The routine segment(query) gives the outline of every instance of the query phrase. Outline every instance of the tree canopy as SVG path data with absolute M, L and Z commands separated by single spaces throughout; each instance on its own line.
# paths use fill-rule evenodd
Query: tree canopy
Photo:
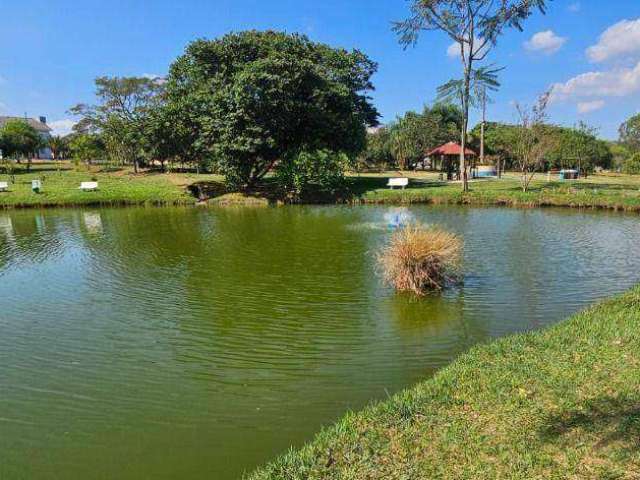
M 450 104 L 437 103 L 430 107 L 426 105 L 421 113 L 410 111 L 383 128 L 369 134 L 366 149 L 362 156 L 363 162 L 370 168 L 384 168 L 392 165 L 402 169 L 407 169 L 424 159 L 427 152 L 449 141 L 457 140 L 458 134 L 462 119 L 462 113 L 458 107 Z
M 353 158 L 365 147 L 366 126 L 377 125 L 378 113 L 371 103 L 368 94 L 373 88 L 371 78 L 378 66 L 361 52 L 338 49 L 310 41 L 306 36 L 269 31 L 247 31 L 228 35 L 216 40 L 198 40 L 188 46 L 185 54 L 177 59 L 171 67 L 167 85 L 167 104 L 176 112 L 182 124 L 191 126 L 185 130 L 198 133 L 187 141 L 214 158 L 230 184 L 239 188 L 251 187 L 271 170 L 288 162 L 304 151 L 312 152 L 322 150 L 343 153 Z
M 545 153 L 545 165 L 549 168 L 580 168 L 584 172 L 591 172 L 597 167 L 608 168 L 612 166 L 613 155 L 608 143 L 596 137 L 596 131 L 583 124 L 579 124 L 574 127 L 564 127 L 546 123 L 538 128 L 543 128 L 548 136 L 553 138 L 553 147 Z M 487 153 L 504 161 L 506 168 L 513 168 L 516 157 L 516 153 L 513 147 L 516 143 L 519 125 L 491 122 L 486 124 L 485 142 Z M 471 132 L 474 139 L 474 144 L 479 136 L 479 125 Z
M 37 130 L 26 121 L 21 119 L 13 119 L 6 122 L 0 131 L 0 149 L 2 149 L 4 156 L 20 158 L 21 157 L 30 157 L 42 146 L 43 142 L 41 137 Z
M 640 151 L 640 113 L 630 118 L 620 126 L 619 132 L 620 136 L 620 142 L 632 151 Z
M 162 83 L 157 79 L 152 79 L 144 77 L 100 77 L 95 80 L 97 104 L 93 105 L 80 104 L 73 107 L 71 112 L 82 117 L 77 129 L 95 133 L 99 133 L 110 157 L 119 161 L 133 164 L 136 170 L 140 159 L 145 159 L 145 155 L 151 150 L 148 140 L 148 123 L 152 113 L 159 105 L 162 89 Z

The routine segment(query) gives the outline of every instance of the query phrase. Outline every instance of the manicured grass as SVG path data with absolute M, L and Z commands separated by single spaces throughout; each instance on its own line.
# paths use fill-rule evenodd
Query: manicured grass
M 503 205 L 528 207 L 543 206 L 562 206 L 588 208 L 602 208 L 640 212 L 640 176 L 617 175 L 613 174 L 592 176 L 587 179 L 573 182 L 547 182 L 544 175 L 538 176 L 529 192 L 522 193 L 517 178 L 513 173 L 500 180 L 484 180 L 471 182 L 471 192 L 462 195 L 460 184 L 440 182 L 435 173 L 386 172 L 381 174 L 349 175 L 348 180 L 348 191 L 337 198 L 310 198 L 309 203 L 437 204 Z M 76 170 L 66 162 L 59 173 L 56 163 L 35 163 L 31 173 L 26 173 L 23 166 L 9 192 L 0 193 L 0 208 L 50 206 L 166 204 L 194 204 L 200 195 L 210 198 L 213 205 L 233 205 L 280 204 L 285 202 L 276 195 L 276 190 L 269 178 L 258 191 L 247 194 L 227 193 L 221 176 L 183 173 L 144 172 L 136 175 L 129 169 L 106 172 L 96 167 L 89 172 L 83 166 Z M 389 190 L 386 186 L 387 179 L 394 176 L 411 176 L 411 186 L 405 190 Z M 100 183 L 100 190 L 96 192 L 83 192 L 78 189 L 80 182 L 94 179 Z M 42 193 L 36 194 L 31 191 L 31 180 L 44 177 Z M 0 174 L 0 181 L 8 180 L 7 174 Z
M 197 200 L 186 188 L 195 182 L 215 179 L 213 175 L 206 175 L 143 173 L 136 175 L 129 170 L 105 172 L 99 170 L 89 171 L 82 167 L 77 170 L 67 164 L 63 165 L 62 170 L 58 173 L 58 166 L 52 163 L 35 164 L 29 174 L 23 168 L 15 177 L 15 183 L 11 184 L 8 192 L 0 192 L 0 208 L 52 206 L 109 205 L 139 205 L 144 204 L 157 205 L 180 204 L 193 204 Z M 82 181 L 91 181 L 93 178 L 99 182 L 99 190 L 94 192 L 84 192 L 78 189 Z M 31 191 L 31 180 L 44 178 L 42 191 L 38 194 Z M 0 175 L 0 180 L 6 181 L 10 178 L 6 175 Z
M 408 174 L 412 179 L 410 188 L 391 190 L 385 187 L 387 177 L 407 174 L 393 172 L 379 175 L 363 175 L 350 178 L 351 188 L 356 194 L 355 200 L 362 203 L 385 204 L 414 204 L 418 203 L 435 204 L 507 205 L 525 207 L 548 206 L 559 206 L 583 208 L 602 208 L 629 211 L 640 211 L 640 176 L 619 175 L 615 174 L 597 175 L 577 181 L 547 181 L 545 175 L 539 175 L 532 184 L 529 192 L 522 192 L 516 175 L 510 174 L 499 180 L 478 180 L 471 183 L 471 192 L 462 194 L 460 184 L 440 182 L 435 174 Z
M 297 451 L 293 451 L 248 477 L 252 480 L 317 479 L 474 479 L 497 478 L 522 479 L 562 479 L 566 478 L 631 479 L 640 478 L 640 291 L 639 287 L 622 296 L 605 302 L 545 331 L 505 338 L 490 344 L 476 347 L 430 379 L 388 400 L 347 416 L 336 425 L 323 431 L 312 443 Z

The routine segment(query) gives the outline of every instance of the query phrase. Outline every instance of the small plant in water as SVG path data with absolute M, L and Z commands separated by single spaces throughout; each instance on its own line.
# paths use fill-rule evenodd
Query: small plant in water
M 439 291 L 459 279 L 463 242 L 458 236 L 437 227 L 428 227 L 418 224 L 411 224 L 396 231 L 393 235 L 390 242 L 378 253 L 378 261 L 384 281 L 400 292 L 411 292 L 417 295 L 421 296 L 430 291 Z

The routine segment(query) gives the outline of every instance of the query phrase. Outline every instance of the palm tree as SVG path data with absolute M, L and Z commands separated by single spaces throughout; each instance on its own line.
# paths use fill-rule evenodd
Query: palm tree
M 60 136 L 51 136 L 48 140 L 48 146 L 52 153 L 53 160 L 57 162 L 58 169 L 58 173 L 60 173 L 60 162 L 63 158 L 65 153 L 68 148 L 68 142 L 64 137 Z
M 53 135 L 48 140 L 48 147 L 50 148 L 54 160 L 59 160 L 62 155 L 62 150 L 63 152 L 66 143 L 63 137 Z

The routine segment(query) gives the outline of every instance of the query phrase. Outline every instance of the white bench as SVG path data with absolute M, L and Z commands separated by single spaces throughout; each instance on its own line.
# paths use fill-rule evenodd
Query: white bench
M 93 191 L 98 190 L 98 182 L 92 182 L 81 182 L 79 189 L 83 191 Z
M 8 191 L 8 187 L 9 188 L 8 182 L 0 182 L 0 191 Z
M 404 190 L 409 184 L 409 178 L 390 178 L 387 184 L 392 190 L 395 187 L 400 187 Z

